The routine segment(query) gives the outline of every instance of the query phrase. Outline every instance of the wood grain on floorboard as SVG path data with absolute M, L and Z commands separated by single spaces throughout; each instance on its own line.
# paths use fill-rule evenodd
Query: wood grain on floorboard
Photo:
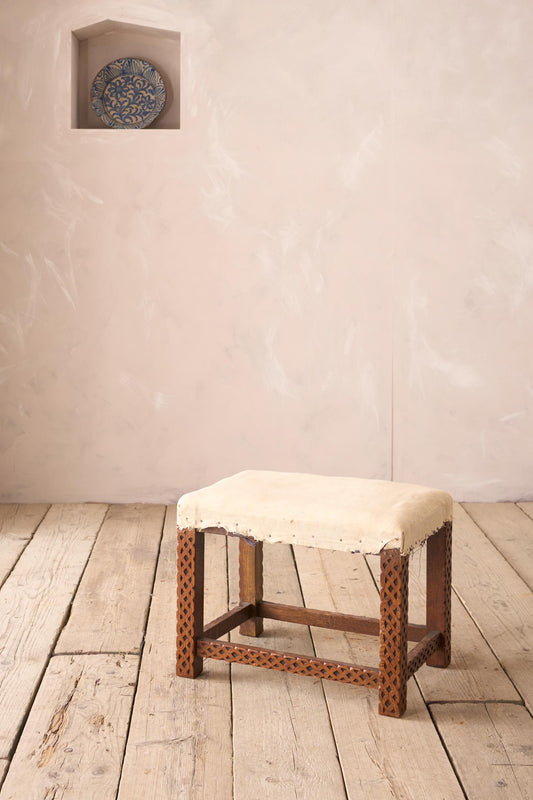
M 533 797 L 531 756 L 532 719 L 527 706 L 532 704 L 533 594 L 523 578 L 531 568 L 531 552 L 524 547 L 523 564 L 513 563 L 513 543 L 505 538 L 528 529 L 533 504 L 456 507 L 453 580 L 452 663 L 447 671 L 425 667 L 408 684 L 408 710 L 400 721 L 377 715 L 377 693 L 369 689 L 206 660 L 203 673 L 196 681 L 175 677 L 175 506 L 167 508 L 161 544 L 162 506 L 108 506 L 91 504 L 0 506 L 0 551 L 7 577 L 0 591 L 0 770 L 0 799 L 71 797 L 80 800 L 177 800 L 286 800 L 321 797 L 327 800 L 447 800 Z M 326 551 L 265 545 L 265 599 L 370 616 L 377 616 L 376 560 Z M 249 640 L 232 631 L 230 638 L 376 666 L 378 641 L 371 637 L 266 620 L 264 637 Z M 206 622 L 225 612 L 237 593 L 237 540 L 208 534 L 206 545 Z M 411 621 L 423 622 L 424 550 L 411 560 Z M 54 647 L 76 650 L 75 654 L 53 655 Z

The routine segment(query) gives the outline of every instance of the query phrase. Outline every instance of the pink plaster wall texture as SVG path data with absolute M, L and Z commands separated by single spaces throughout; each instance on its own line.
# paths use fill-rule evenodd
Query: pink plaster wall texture
M 4 0 L 0 7 L 0 288 L 0 456 L 2 499 L 12 501 L 174 501 L 181 493 L 248 467 L 406 480 L 445 488 L 460 500 L 533 499 L 533 152 L 533 5 L 527 0 L 506 3 L 410 0 L 243 0 L 119 1 Z M 71 32 L 101 18 L 181 32 L 181 130 L 71 130 Z

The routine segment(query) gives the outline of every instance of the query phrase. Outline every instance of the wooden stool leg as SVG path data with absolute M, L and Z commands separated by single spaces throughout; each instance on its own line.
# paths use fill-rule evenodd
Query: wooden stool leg
M 428 538 L 426 543 L 427 575 L 426 604 L 426 623 L 429 630 L 439 630 L 442 635 L 442 644 L 428 659 L 426 663 L 430 666 L 445 668 L 449 665 L 451 657 L 451 572 L 452 522 L 447 522 L 439 531 Z
M 178 529 L 177 568 L 177 644 L 176 675 L 193 678 L 202 673 L 203 659 L 196 655 L 196 639 L 203 634 L 204 548 L 204 533 L 193 529 Z
M 407 651 L 408 597 L 409 567 L 408 556 L 402 556 L 399 549 L 390 549 L 381 551 L 380 651 L 379 704 L 379 714 L 400 718 L 406 709 L 407 686 Z
M 255 605 L 263 599 L 263 543 L 251 541 L 244 538 L 239 538 L 239 594 L 240 602 L 248 602 Z M 261 617 L 253 616 L 240 625 L 239 632 L 244 635 L 255 637 L 260 636 L 263 631 L 263 621 Z

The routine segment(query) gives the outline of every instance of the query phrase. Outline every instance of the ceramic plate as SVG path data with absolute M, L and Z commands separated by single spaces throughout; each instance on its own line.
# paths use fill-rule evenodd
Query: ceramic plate
M 166 91 L 162 78 L 153 65 L 143 59 L 129 57 L 117 59 L 107 65 L 96 75 L 91 88 L 91 101 L 94 111 L 109 128 L 145 128 L 153 122 L 163 109 L 166 98 Z

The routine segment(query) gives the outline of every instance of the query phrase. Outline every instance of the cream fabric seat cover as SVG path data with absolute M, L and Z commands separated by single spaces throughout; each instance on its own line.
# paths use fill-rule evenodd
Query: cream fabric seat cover
M 377 554 L 385 547 L 398 547 L 405 555 L 452 518 L 452 497 L 445 492 L 421 486 L 387 481 L 267 471 L 244 471 L 205 488 L 183 495 L 177 504 L 178 527 L 195 529 L 223 528 L 227 533 L 243 536 L 250 539 L 293 544 L 345 551 Z

